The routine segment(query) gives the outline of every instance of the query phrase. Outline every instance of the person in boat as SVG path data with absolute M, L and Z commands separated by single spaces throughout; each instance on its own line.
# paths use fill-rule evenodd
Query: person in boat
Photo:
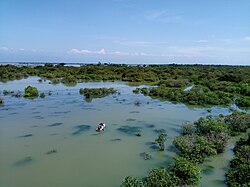
M 100 131 L 98 132 L 103 131 L 104 131 L 106 126 L 105 123 L 103 123 L 101 122 L 96 129 L 96 131 Z

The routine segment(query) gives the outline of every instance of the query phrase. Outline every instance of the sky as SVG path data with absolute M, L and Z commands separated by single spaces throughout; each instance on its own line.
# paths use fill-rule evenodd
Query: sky
M 0 0 L 0 62 L 92 62 L 99 62 L 143 64 L 167 64 L 171 63 L 184 64 L 216 64 L 239 65 L 250 65 L 250 0 L 211 0 L 207 1 L 197 0 Z

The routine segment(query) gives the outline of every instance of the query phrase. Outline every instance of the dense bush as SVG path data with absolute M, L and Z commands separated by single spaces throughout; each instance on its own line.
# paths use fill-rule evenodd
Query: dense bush
M 29 98 L 33 98 L 38 97 L 39 93 L 36 87 L 28 86 L 25 88 L 25 92 L 24 97 Z
M 179 179 L 175 176 L 174 172 L 170 172 L 165 169 L 166 168 L 160 167 L 162 168 L 156 168 L 151 170 L 145 180 L 146 186 L 153 187 L 166 187 L 166 186 L 170 187 L 177 186 L 179 183 Z
M 77 82 L 96 81 L 108 81 L 121 80 L 136 83 L 153 85 L 158 87 L 149 91 L 145 89 L 141 91 L 143 94 L 162 98 L 174 102 L 182 102 L 194 105 L 230 105 L 236 98 L 236 104 L 240 107 L 250 107 L 249 99 L 250 93 L 250 88 L 249 84 L 250 80 L 250 66 L 220 66 L 186 65 L 178 65 L 174 64 L 166 65 L 143 65 L 132 66 L 121 64 L 93 64 L 83 65 L 79 67 L 46 64 L 43 66 L 26 66 L 0 65 L 0 81 L 4 82 L 23 78 L 29 76 L 38 76 L 49 80 L 53 83 L 57 83 L 61 82 L 68 86 L 74 86 Z M 184 92 L 184 87 L 194 84 L 195 85 L 191 90 Z
M 175 159 L 175 163 L 172 165 L 167 169 L 163 168 L 164 167 L 152 169 L 149 173 L 145 180 L 146 186 L 153 187 L 164 187 L 169 186 L 169 187 L 173 186 L 194 185 L 198 185 L 200 181 L 201 177 L 201 172 L 196 165 L 189 161 L 184 158 L 180 157 Z
M 230 115 L 226 116 L 224 120 L 226 124 L 227 124 L 230 131 L 231 135 L 236 135 L 240 133 L 241 132 L 246 132 L 249 127 L 250 129 L 250 114 L 238 112 L 235 112 Z
M 81 88 L 79 91 L 81 95 L 82 94 L 84 95 L 86 99 L 90 99 L 90 101 L 95 98 L 100 98 L 108 96 L 109 94 L 113 94 L 117 92 L 116 91 L 114 88 L 83 88 L 85 89 Z
M 178 150 L 179 155 L 195 163 L 200 163 L 204 162 L 205 158 L 209 156 L 216 155 L 217 153 L 215 147 L 212 142 L 209 141 L 206 137 L 200 136 L 193 134 L 195 135 L 190 135 L 178 136 L 174 139 L 173 143 Z
M 201 177 L 201 172 L 196 165 L 189 161 L 184 158 L 180 157 L 175 159 L 175 163 L 170 170 L 171 170 L 179 180 L 178 179 L 178 184 L 179 186 L 186 185 L 198 185 L 200 181 Z
M 194 121 L 195 133 L 201 135 L 206 135 L 216 133 L 220 133 L 224 132 L 224 133 L 228 132 L 227 124 L 222 121 L 213 119 L 211 118 L 213 117 L 209 116 L 205 118 L 202 117 L 200 118 L 195 122 Z
M 130 176 L 126 177 L 122 182 L 121 187 L 144 187 L 143 182 L 140 180 L 134 177 Z
M 164 142 L 165 144 L 167 134 L 163 133 L 162 133 L 160 134 L 159 134 L 156 140 L 155 140 L 158 144 L 160 148 L 160 151 L 164 151 L 165 147 Z
M 250 186 L 250 136 L 248 133 L 248 137 L 245 138 L 241 138 L 240 141 L 237 142 L 235 147 L 234 150 L 235 154 L 235 158 L 230 162 L 230 167 L 231 167 L 228 171 L 226 175 L 226 179 L 228 186 L 232 187 L 237 186 Z

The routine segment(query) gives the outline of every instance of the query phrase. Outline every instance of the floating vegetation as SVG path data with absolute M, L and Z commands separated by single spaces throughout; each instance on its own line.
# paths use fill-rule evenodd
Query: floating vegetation
M 86 131 L 90 130 L 90 127 L 92 126 L 88 125 L 79 125 L 74 128 L 78 128 L 77 129 L 76 131 L 71 134 L 73 135 L 78 135 Z
M 135 126 L 130 126 L 127 125 L 123 126 L 117 129 L 119 131 L 125 133 L 129 135 L 138 135 L 136 134 L 141 133 L 141 127 Z
M 18 136 L 21 138 L 25 138 L 32 137 L 34 135 L 32 134 L 25 134 L 27 135 Z
M 46 152 L 47 155 L 49 155 L 57 153 L 58 151 L 54 149 L 51 150 Z
M 54 123 L 47 126 L 52 127 L 60 126 L 64 123 L 58 122 L 56 123 Z
M 139 156 L 143 157 L 144 160 L 148 160 L 152 158 L 153 157 L 149 154 L 145 152 L 139 154 L 141 155 Z
M 15 165 L 13 166 L 24 166 L 32 162 L 33 160 L 31 156 L 28 156 L 20 160 L 19 160 L 13 164 Z

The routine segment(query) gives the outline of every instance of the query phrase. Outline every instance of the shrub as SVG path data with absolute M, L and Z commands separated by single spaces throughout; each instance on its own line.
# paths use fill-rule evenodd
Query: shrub
M 228 186 L 232 187 L 237 186 L 250 186 L 250 141 L 250 137 L 248 133 L 248 137 L 244 138 L 242 138 L 237 142 L 235 147 L 234 150 L 235 154 L 235 158 L 230 162 L 230 167 L 231 167 L 228 171 L 226 175 L 226 179 Z
M 85 99 L 89 99 L 89 101 L 90 101 L 95 98 L 100 98 L 108 96 L 109 94 L 113 94 L 117 92 L 116 91 L 114 88 L 85 88 L 81 88 L 79 91 L 79 93 L 84 95 L 87 98 Z
M 45 98 L 45 93 L 43 91 L 41 94 L 40 92 L 40 97 L 43 98 Z
M 171 170 L 175 175 L 175 176 L 179 178 L 179 185 L 198 185 L 200 181 L 201 177 L 201 172 L 196 165 L 189 161 L 184 158 L 180 157 L 181 158 L 175 158 L 175 162 L 174 166 L 172 166 Z
M 133 90 L 133 93 L 138 94 L 140 93 L 140 88 L 137 88 Z
M 28 86 L 25 88 L 25 92 L 24 97 L 29 98 L 33 98 L 38 97 L 39 93 L 36 87 Z
M 160 151 L 164 151 L 165 147 L 164 142 L 165 144 L 167 134 L 163 133 L 161 133 L 157 138 L 155 141 L 157 142 L 160 148 Z
M 246 107 L 246 108 L 250 107 L 250 97 L 248 96 L 242 96 L 238 98 L 237 98 L 235 102 L 237 106 L 242 107 Z
M 241 132 L 246 132 L 247 130 L 250 126 L 250 114 L 248 114 L 240 112 L 235 112 L 230 115 L 226 116 L 224 121 L 225 121 L 226 125 L 227 124 L 230 131 L 231 135 L 236 135 Z
M 143 182 L 140 180 L 134 177 L 130 176 L 126 177 L 122 182 L 121 187 L 144 187 Z
M 213 143 L 209 141 L 206 137 L 200 136 L 194 134 L 192 135 L 177 136 L 174 140 L 173 143 L 175 145 L 179 152 L 180 156 L 181 156 L 195 163 L 200 163 L 204 162 L 205 158 L 209 156 L 215 155 L 218 153 L 217 152 Z
M 219 120 L 215 120 L 210 117 L 205 118 L 201 117 L 195 122 L 194 123 L 195 129 L 195 133 L 199 134 L 200 135 L 206 135 L 216 133 L 226 132 L 228 131 L 227 126 L 224 122 Z
M 167 187 L 177 186 L 179 183 L 179 179 L 175 176 L 173 172 L 170 172 L 165 169 L 166 168 L 160 167 L 162 168 L 156 168 L 151 170 L 145 180 L 146 184 L 146 186 L 153 187 L 162 187 L 169 186 Z

